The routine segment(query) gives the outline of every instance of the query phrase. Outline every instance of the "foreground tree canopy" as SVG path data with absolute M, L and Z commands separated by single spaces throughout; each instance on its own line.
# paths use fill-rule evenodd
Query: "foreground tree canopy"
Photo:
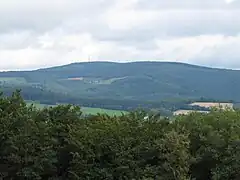
M 204 180 L 236 180 L 240 179 L 240 111 L 219 111 L 215 110 L 208 114 L 193 114 L 186 116 L 179 116 L 173 122 L 156 116 L 151 116 L 146 120 L 146 112 L 134 112 L 118 117 L 110 117 L 106 115 L 101 115 L 85 117 L 81 116 L 81 111 L 79 107 L 68 105 L 60 105 L 56 107 L 41 109 L 36 109 L 35 107 L 26 105 L 19 92 L 15 92 L 11 97 L 0 97 L 0 175 L 2 179 L 79 179 L 138 180 L 185 180 L 189 179 Z

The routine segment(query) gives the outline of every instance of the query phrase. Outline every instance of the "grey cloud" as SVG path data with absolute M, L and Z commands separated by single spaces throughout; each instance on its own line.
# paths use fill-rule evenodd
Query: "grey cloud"
M 73 19 L 77 19 L 77 21 L 81 21 L 87 18 L 92 18 L 92 20 L 97 16 L 104 11 L 106 7 L 110 6 L 112 4 L 110 1 L 100 0 L 90 0 L 86 1 L 82 0 L 54 0 L 50 1 L 44 0 L 43 1 L 37 0 L 22 0 L 21 2 L 16 0 L 4 0 L 0 2 L 0 32 L 3 31 L 7 32 L 11 31 L 22 30 L 33 30 L 37 32 L 44 32 L 55 28 L 58 26 L 62 26 L 65 22 L 70 21 Z
M 139 0 L 137 7 L 141 9 L 141 8 L 146 9 L 161 9 L 167 10 L 171 9 L 194 10 L 200 10 L 198 9 L 205 10 L 224 9 L 239 9 L 240 7 L 240 3 L 236 1 L 233 2 L 229 4 L 227 4 L 225 0 L 183 0 L 185 1 L 177 0 L 153 0 L 151 1 Z
M 129 38 L 128 33 L 117 32 L 111 29 L 103 22 L 98 18 L 107 10 L 111 8 L 115 1 L 107 0 L 90 0 L 86 1 L 82 0 L 62 0 L 58 1 L 54 0 L 49 3 L 46 0 L 41 3 L 37 0 L 24 0 L 20 3 L 16 0 L 10 0 L 9 5 L 4 5 L 3 1 L 0 2 L 0 32 L 2 31 L 7 32 L 19 30 L 32 30 L 36 32 L 43 33 L 58 27 L 64 28 L 64 30 L 72 32 L 82 32 L 87 31 L 93 34 L 94 37 L 99 37 L 100 40 L 105 38 L 109 40 L 110 36 L 113 40 L 125 37 Z M 144 36 L 148 37 L 141 32 L 145 32 L 151 35 L 148 36 L 161 36 L 166 35 L 175 36 L 191 36 L 201 34 L 214 34 L 219 33 L 229 35 L 233 35 L 238 33 L 240 28 L 239 18 L 240 16 L 240 5 L 238 1 L 233 2 L 232 4 L 228 5 L 222 0 L 201 0 L 187 0 L 183 1 L 175 0 L 152 0 L 154 1 L 139 0 L 135 8 L 142 10 L 154 10 L 157 14 L 155 19 L 144 26 L 133 28 L 129 34 L 133 37 L 140 39 Z M 214 7 L 216 9 L 221 9 L 221 11 L 213 11 Z M 140 35 L 137 37 L 136 33 Z
M 210 50 L 208 49 L 203 50 L 201 55 L 200 53 L 200 55 L 196 57 L 191 59 L 191 63 L 192 62 L 202 65 L 208 65 L 208 66 L 224 68 L 240 69 L 240 55 L 239 51 L 240 43 L 240 36 L 238 36 L 238 39 L 231 43 L 227 42 L 224 44 L 217 46 Z
M 109 29 L 106 25 L 100 23 L 100 25 L 95 28 L 93 27 L 89 29 L 95 38 L 97 38 L 100 40 L 110 40 L 123 42 L 128 41 L 134 41 L 138 42 L 143 41 L 148 41 L 157 38 L 177 37 L 186 36 L 210 35 L 221 34 L 225 35 L 229 35 L 236 36 L 240 31 L 240 22 L 238 17 L 240 17 L 240 10 L 233 10 L 171 10 L 160 10 L 156 12 L 156 16 L 153 20 L 148 22 L 142 26 L 139 26 L 125 31 Z
M 23 58 L 27 52 L 25 64 L 21 61 L 19 67 L 35 67 L 51 61 L 51 65 L 59 63 L 68 63 L 78 59 L 84 60 L 91 53 L 99 60 L 120 60 L 129 59 L 136 60 L 168 59 L 178 61 L 180 57 L 189 57 L 189 62 L 206 64 L 210 65 L 215 64 L 223 65 L 231 67 L 230 63 L 240 65 L 240 55 L 238 51 L 240 44 L 226 38 L 223 42 L 226 42 L 226 46 L 202 50 L 200 54 L 196 53 L 191 54 L 191 50 L 187 51 L 187 48 L 182 48 L 181 43 L 189 43 L 184 41 L 181 42 L 181 38 L 186 38 L 195 39 L 202 35 L 211 36 L 221 35 L 228 37 L 237 38 L 240 31 L 240 1 L 236 0 L 228 5 L 224 0 L 153 0 L 149 1 L 145 0 L 71 0 L 21 0 L 1 0 L 0 5 L 0 62 L 6 61 L 6 59 Z M 164 48 L 164 44 L 159 48 L 155 41 L 160 39 L 165 43 L 174 39 L 180 39 L 176 48 L 172 47 Z M 130 3 L 130 5 L 119 9 L 115 9 L 118 3 Z M 123 16 L 129 11 L 137 16 L 132 17 Z M 107 22 L 105 15 L 113 19 L 111 22 Z M 76 36 L 77 40 L 67 39 L 72 36 Z M 144 20 L 145 13 L 150 16 Z M 195 44 L 198 52 L 197 42 L 190 42 Z M 86 41 L 84 34 L 88 36 Z M 171 42 L 169 46 L 175 46 Z M 6 67 L 10 67 L 10 61 Z M 117 24 L 120 27 L 114 28 Z M 50 36 L 44 40 L 45 36 Z M 127 26 L 122 29 L 121 26 Z M 41 59 L 45 60 L 40 63 Z M 136 25 L 132 26 L 136 21 Z
M 240 17 L 240 10 L 220 10 L 222 11 L 204 10 L 195 11 L 176 11 L 168 12 L 162 15 L 162 20 L 160 17 L 153 25 L 152 23 L 152 28 L 161 31 L 165 32 L 167 34 L 174 36 L 193 36 L 201 34 L 215 34 L 234 35 L 238 34 L 240 30 L 240 25 L 238 17 Z
M 36 46 L 37 44 L 37 38 L 35 34 L 33 32 L 29 31 L 19 31 L 21 32 L 17 32 L 0 34 L 0 50 L 8 49 L 12 50 L 16 50 L 26 48 L 32 46 Z
M 185 37 L 191 37 L 202 35 L 217 35 L 219 34 L 229 36 L 237 36 L 240 32 L 240 22 L 238 17 L 240 17 L 240 10 L 229 10 L 213 11 L 207 10 L 189 11 L 168 11 L 164 10 L 166 11 L 159 12 L 158 17 L 153 21 L 149 22 L 143 26 L 131 29 L 127 31 L 115 30 L 109 30 L 106 26 L 102 25 L 98 26 L 100 28 L 93 28 L 91 32 L 93 37 L 101 41 L 112 41 L 127 45 L 131 44 L 137 46 L 145 43 L 147 49 L 148 42 L 159 38 L 163 39 Z

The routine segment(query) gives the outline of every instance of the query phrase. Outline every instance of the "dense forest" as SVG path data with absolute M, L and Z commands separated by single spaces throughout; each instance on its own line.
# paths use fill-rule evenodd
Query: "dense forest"
M 111 117 L 104 114 L 93 116 L 82 116 L 81 107 L 70 105 L 61 105 L 40 110 L 32 106 L 27 106 L 19 91 L 15 91 L 11 96 L 0 96 L 0 159 L 0 175 L 2 179 L 57 179 L 61 180 L 70 179 L 82 179 L 137 180 L 185 180 L 189 179 L 202 180 L 240 180 L 240 111 L 229 111 L 213 110 L 208 114 L 195 113 L 185 116 L 179 116 L 171 120 L 154 115 L 150 115 L 143 111 L 134 111 L 128 114 L 117 117 Z

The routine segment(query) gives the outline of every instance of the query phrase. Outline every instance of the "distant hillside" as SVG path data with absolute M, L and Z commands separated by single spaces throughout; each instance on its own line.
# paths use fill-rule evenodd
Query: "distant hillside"
M 240 71 L 234 70 L 216 69 L 180 63 L 160 62 L 143 62 L 123 63 L 101 62 L 90 62 L 86 63 L 76 63 L 63 66 L 49 68 L 32 71 L 10 72 L 0 72 L 0 81 L 1 87 L 18 87 L 25 88 L 40 89 L 72 96 L 84 98 L 90 98 L 122 100 L 159 101 L 173 99 L 197 99 L 201 98 L 214 99 L 226 101 L 231 100 L 240 101 Z

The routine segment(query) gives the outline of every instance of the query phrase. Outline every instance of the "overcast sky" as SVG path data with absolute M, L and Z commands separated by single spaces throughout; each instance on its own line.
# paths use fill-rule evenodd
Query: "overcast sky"
M 0 70 L 32 69 L 75 62 L 87 61 L 89 56 L 95 61 L 101 61 L 106 60 L 120 62 L 143 60 L 175 61 L 217 67 L 234 68 L 240 68 L 240 0 L 20 0 L 0 0 Z

